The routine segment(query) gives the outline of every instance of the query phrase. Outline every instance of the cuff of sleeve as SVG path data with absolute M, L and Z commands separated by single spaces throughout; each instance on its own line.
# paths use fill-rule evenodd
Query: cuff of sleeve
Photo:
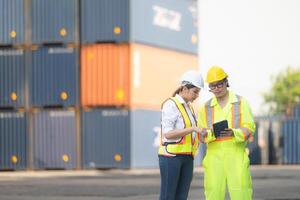
M 206 142 L 204 143 L 209 143 L 215 140 L 216 139 L 213 133 L 210 129 L 207 129 L 207 136 L 206 136 L 204 141 Z
M 243 142 L 247 141 L 248 138 L 246 136 L 244 132 L 240 129 L 232 129 L 234 134 L 234 137 L 237 142 Z

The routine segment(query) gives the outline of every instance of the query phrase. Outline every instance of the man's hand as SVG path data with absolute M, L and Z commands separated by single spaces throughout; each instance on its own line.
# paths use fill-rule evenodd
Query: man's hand
M 227 128 L 223 131 L 221 131 L 220 138 L 226 137 L 230 137 L 233 136 L 233 130 L 229 128 Z

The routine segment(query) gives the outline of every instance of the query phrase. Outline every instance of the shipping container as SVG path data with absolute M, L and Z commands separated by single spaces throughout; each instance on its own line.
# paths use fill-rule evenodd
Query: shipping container
M 25 23 L 24 18 L 25 20 L 24 13 L 24 0 L 0 0 L 0 45 L 19 45 L 24 43 L 24 38 L 25 40 L 24 33 L 24 25 Z
M 296 105 L 294 109 L 294 118 L 300 118 L 300 105 Z
M 251 158 L 251 148 L 257 149 L 255 153 L 261 155 L 255 155 L 255 160 L 260 160 L 260 164 L 283 164 L 283 138 L 284 136 L 282 130 L 282 123 L 285 117 L 279 116 L 266 116 L 262 117 L 255 117 L 256 125 L 257 129 L 255 134 L 257 134 L 257 140 L 254 136 L 254 144 L 250 144 L 250 160 Z
M 33 145 L 33 163 L 35 169 L 72 169 L 76 168 L 76 163 L 78 158 L 76 153 L 78 148 L 76 132 L 76 128 L 75 111 L 69 110 L 44 110 L 40 111 L 34 111 L 32 115 Z
M 8 107 L 12 107 L 16 108 L 25 106 L 25 51 L 21 49 L 5 48 L 1 48 L 0 51 L 0 108 Z
M 31 0 L 31 11 L 30 9 L 31 17 L 31 41 L 33 44 L 62 43 L 74 43 L 76 35 L 77 28 L 77 24 L 76 17 L 78 16 L 77 5 L 78 1 L 74 0 Z
M 250 164 L 261 164 L 261 150 L 258 141 L 259 136 L 258 138 L 259 123 L 256 122 L 256 130 L 254 134 L 253 141 L 250 141 L 247 146 L 247 147 L 249 154 Z
M 270 125 L 270 121 L 267 119 L 260 119 L 258 123 L 259 123 L 257 130 L 258 144 L 260 148 L 261 156 L 260 155 L 261 160 L 261 164 L 269 164 L 269 137 Z
M 25 169 L 27 166 L 28 130 L 27 127 L 27 116 L 24 112 L 20 111 L 0 111 L 0 170 L 12 170 Z
M 131 31 L 131 41 L 137 42 L 162 47 L 190 53 L 198 54 L 198 31 L 197 23 L 198 25 L 197 16 L 197 1 L 193 0 L 181 0 L 174 2 L 174 0 L 131 0 L 131 13 L 130 17 Z
M 44 46 L 35 50 L 31 51 L 31 64 L 29 68 L 30 74 L 30 102 L 31 106 L 35 107 L 70 106 L 74 106 L 76 103 L 78 92 L 78 49 L 70 47 L 54 46 L 48 47 Z
M 129 0 L 81 0 L 81 42 L 84 43 L 109 42 L 125 42 L 129 41 Z
M 94 44 L 92 45 L 84 45 L 81 50 L 81 100 L 82 106 L 117 106 L 124 105 L 133 108 L 160 109 L 161 104 L 166 98 L 170 97 L 177 88 L 179 84 L 179 79 L 185 70 L 198 69 L 197 56 L 177 52 L 138 44 Z
M 130 85 L 129 78 L 130 68 L 129 59 L 129 46 L 124 44 L 119 45 L 111 44 L 100 44 L 98 45 L 90 45 L 82 47 L 81 58 L 81 100 L 83 106 L 110 106 L 117 105 L 117 106 L 129 104 L 129 89 Z
M 283 160 L 284 164 L 300 164 L 300 135 L 299 137 L 300 131 L 300 120 L 299 118 L 295 118 L 293 119 L 289 119 L 284 122 L 282 127 L 283 137 L 283 141 L 284 145 L 283 150 Z
M 154 46 L 196 54 L 198 41 L 197 36 L 197 1 L 193 0 L 182 0 L 174 2 L 173 0 L 87 0 L 81 0 L 81 40 L 83 44 L 101 42 L 136 42 Z
M 128 110 L 114 109 L 106 109 L 102 108 L 104 109 L 83 110 L 81 118 L 82 136 L 82 162 L 83 168 L 130 168 L 130 125 L 129 121 L 130 119 Z
M 159 111 L 146 110 L 142 109 L 132 110 L 130 116 L 130 127 L 131 132 L 130 134 L 131 144 L 130 148 L 131 150 L 130 154 L 131 162 L 131 168 L 154 168 L 158 167 L 158 149 L 160 142 L 160 137 L 161 125 L 160 127 L 161 112 Z

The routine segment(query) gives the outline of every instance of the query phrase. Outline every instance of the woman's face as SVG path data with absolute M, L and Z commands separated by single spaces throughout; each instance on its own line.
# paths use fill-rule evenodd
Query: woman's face
M 189 89 L 185 87 L 183 90 L 183 99 L 187 102 L 192 102 L 199 97 L 200 89 L 196 87 L 191 88 Z

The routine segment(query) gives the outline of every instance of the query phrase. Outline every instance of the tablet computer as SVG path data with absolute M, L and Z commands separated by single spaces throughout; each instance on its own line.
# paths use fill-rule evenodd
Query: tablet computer
M 213 124 L 213 128 L 214 134 L 216 138 L 220 137 L 222 135 L 221 132 L 222 131 L 224 131 L 227 127 L 228 129 L 228 121 L 226 120 L 222 120 L 224 121 L 220 121 Z

